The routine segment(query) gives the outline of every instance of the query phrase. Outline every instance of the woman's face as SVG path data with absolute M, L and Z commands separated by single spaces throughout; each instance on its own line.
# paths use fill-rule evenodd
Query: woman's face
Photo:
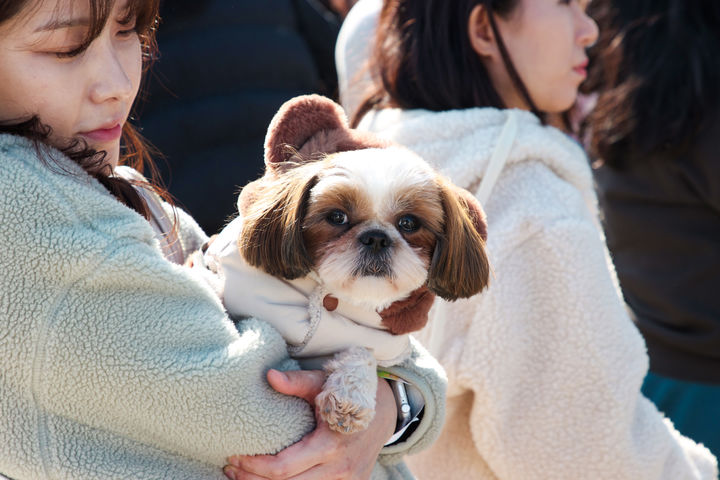
M 506 18 L 496 17 L 497 26 L 517 72 L 527 88 L 531 98 L 539 110 L 550 113 L 562 112 L 570 108 L 576 99 L 578 87 L 586 77 L 587 57 L 584 50 L 596 41 L 598 32 L 596 23 L 584 13 L 590 0 L 520 0 L 516 9 Z M 503 64 L 502 68 L 495 68 L 494 86 L 508 107 L 527 108 L 526 104 L 512 83 Z
M 0 122 L 9 123 L 26 120 L 35 115 L 45 124 L 52 128 L 50 140 L 53 145 L 61 147 L 73 139 L 84 139 L 91 148 L 107 151 L 107 161 L 113 167 L 118 163 L 121 132 L 139 88 L 142 70 L 141 44 L 133 20 L 128 24 L 123 24 L 125 1 L 118 0 L 102 32 L 86 50 L 74 56 L 65 55 L 81 44 L 89 28 L 89 3 L 84 0 L 41 0 L 29 2 L 24 11 L 0 26 Z

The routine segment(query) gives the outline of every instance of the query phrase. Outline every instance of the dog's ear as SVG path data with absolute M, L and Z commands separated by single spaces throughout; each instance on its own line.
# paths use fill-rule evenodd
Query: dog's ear
M 382 148 L 388 146 L 389 142 L 380 139 L 371 134 L 350 129 L 342 107 L 328 98 L 318 95 L 306 95 L 293 98 L 282 105 L 271 121 L 265 140 L 265 161 L 267 172 L 272 175 L 275 171 L 283 171 L 305 161 L 313 161 L 326 154 L 369 148 Z
M 486 215 L 480 204 L 474 195 L 465 189 L 453 185 L 449 185 L 452 191 L 459 197 L 458 200 L 463 208 L 468 214 L 476 230 L 481 236 L 485 243 L 487 240 L 487 220 Z
M 253 183 L 252 202 L 243 204 L 243 228 L 238 240 L 239 251 L 248 264 L 261 269 L 271 275 L 291 280 L 307 275 L 311 269 L 312 265 L 303 240 L 302 226 L 311 189 L 317 181 L 317 168 L 298 168 L 276 178 L 265 177 Z
M 439 177 L 438 182 L 441 192 L 441 197 L 445 214 L 445 233 L 437 240 L 428 275 L 427 287 L 442 298 L 448 300 L 469 297 L 479 292 L 489 284 L 490 266 L 485 247 L 485 242 L 487 235 L 487 226 L 484 212 L 474 196 Z

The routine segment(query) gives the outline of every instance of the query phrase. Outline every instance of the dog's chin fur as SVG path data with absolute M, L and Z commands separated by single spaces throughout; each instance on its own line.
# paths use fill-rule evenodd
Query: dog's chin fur
M 339 299 L 354 304 L 376 311 L 381 311 L 397 300 L 405 299 L 415 290 L 424 284 L 427 277 L 428 261 L 421 252 L 413 251 L 406 243 L 392 248 L 388 265 L 389 273 L 377 276 L 373 275 L 364 275 L 357 272 L 359 252 L 357 248 L 349 248 L 339 254 L 331 245 L 320 262 L 315 272 L 327 290 Z

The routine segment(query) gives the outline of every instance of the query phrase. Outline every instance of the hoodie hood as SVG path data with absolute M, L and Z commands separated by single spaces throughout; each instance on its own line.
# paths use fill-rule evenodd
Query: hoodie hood
M 517 133 L 505 165 L 531 161 L 538 161 L 546 165 L 559 177 L 575 186 L 582 192 L 588 205 L 595 211 L 596 200 L 593 191 L 592 173 L 586 155 L 578 143 L 562 132 L 553 127 L 542 125 L 537 117 L 531 113 L 523 110 L 501 110 L 493 108 L 474 108 L 470 109 L 442 111 L 388 109 L 372 112 L 365 116 L 360 125 L 360 129 L 365 129 L 410 148 L 449 178 L 457 185 L 476 193 L 510 112 L 515 115 L 518 125 Z

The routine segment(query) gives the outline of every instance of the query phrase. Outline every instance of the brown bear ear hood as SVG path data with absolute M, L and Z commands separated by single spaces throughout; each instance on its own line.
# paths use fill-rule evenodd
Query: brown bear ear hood
M 328 98 L 318 95 L 306 95 L 296 97 L 284 103 L 272 119 L 265 138 L 264 157 L 266 169 L 263 177 L 246 185 L 242 190 L 238 200 L 238 210 L 243 217 L 249 205 L 254 202 L 264 181 L 274 177 L 283 171 L 298 165 L 298 162 L 307 162 L 319 160 L 326 154 L 373 148 L 385 148 L 393 144 L 389 141 L 382 140 L 370 133 L 358 131 L 350 128 L 345 114 L 341 106 Z
M 351 129 L 342 107 L 328 98 L 318 95 L 306 95 L 293 98 L 283 104 L 270 123 L 265 141 L 265 154 L 266 174 L 272 174 L 286 162 L 291 159 L 297 162 L 298 158 L 293 158 L 296 152 L 300 154 L 301 159 L 314 160 L 325 154 L 372 148 L 384 148 L 390 146 L 391 142 L 382 140 L 372 134 Z

